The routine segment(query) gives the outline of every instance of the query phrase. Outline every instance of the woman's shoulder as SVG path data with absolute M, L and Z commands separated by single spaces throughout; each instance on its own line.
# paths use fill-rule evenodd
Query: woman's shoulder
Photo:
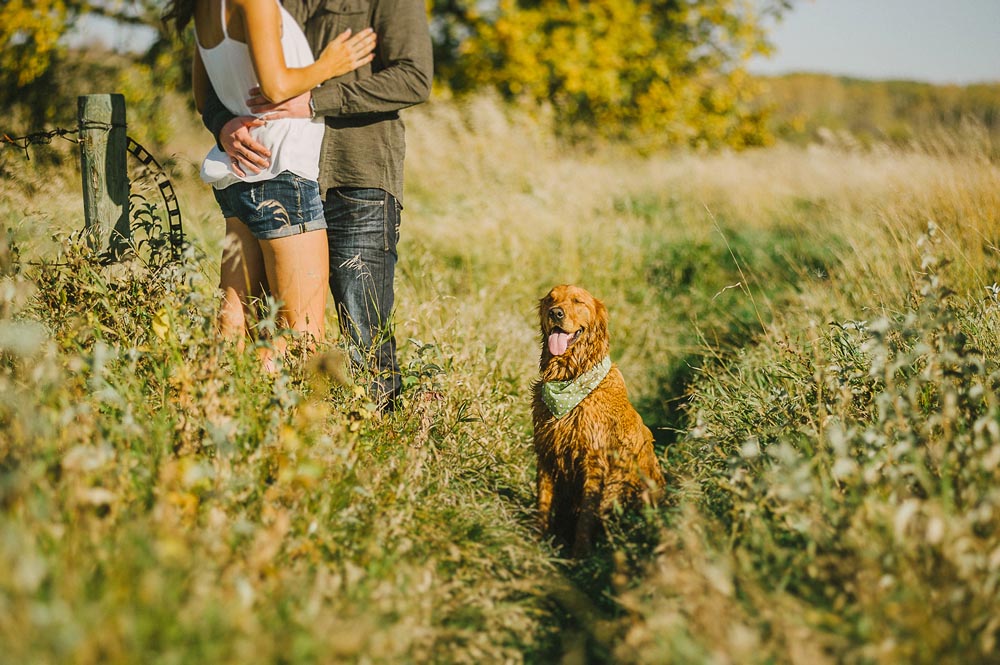
M 280 11 L 281 3 L 277 0 L 226 0 L 232 7 L 241 9 L 244 13 L 253 12 L 262 12 L 276 16 Z

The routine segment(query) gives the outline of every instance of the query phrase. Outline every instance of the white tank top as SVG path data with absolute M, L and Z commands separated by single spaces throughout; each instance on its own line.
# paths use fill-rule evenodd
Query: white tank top
M 325 127 L 321 120 L 288 118 L 268 121 L 266 125 L 251 130 L 253 137 L 271 151 L 270 166 L 258 174 L 249 173 L 242 179 L 233 173 L 230 159 L 217 145 L 204 158 L 201 170 L 201 179 L 219 189 L 239 181 L 252 182 L 270 179 L 283 171 L 289 171 L 305 178 L 318 179 L 320 151 Z M 258 85 L 247 45 L 229 37 L 226 27 L 225 13 L 226 3 L 221 1 L 223 40 L 215 47 L 207 49 L 198 44 L 198 48 L 208 76 L 219 99 L 234 116 L 252 115 L 246 103 L 250 89 Z M 286 67 L 302 67 L 311 64 L 314 58 L 302 30 L 288 12 L 278 3 L 282 19 L 281 40 Z

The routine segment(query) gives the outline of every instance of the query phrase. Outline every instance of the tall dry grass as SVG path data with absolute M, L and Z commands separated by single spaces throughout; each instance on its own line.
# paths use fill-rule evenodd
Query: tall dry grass
M 170 166 L 192 248 L 181 267 L 154 261 L 124 274 L 95 268 L 71 235 L 81 224 L 72 146 L 57 155 L 0 154 L 4 181 L 0 308 L 0 511 L 3 651 L 25 662 L 555 662 L 564 656 L 628 662 L 898 662 L 987 660 L 997 632 L 986 609 L 995 596 L 995 414 L 989 389 L 997 349 L 995 295 L 998 170 L 975 149 L 866 149 L 843 143 L 739 153 L 637 156 L 604 145 L 565 147 L 554 142 L 545 121 L 482 99 L 435 102 L 406 112 L 408 148 L 396 315 L 408 404 L 389 419 L 372 418 L 363 395 L 293 364 L 273 381 L 262 381 L 249 359 L 217 343 L 213 329 L 221 220 L 195 169 L 209 138 L 193 118 L 182 119 L 160 159 Z M 612 357 L 623 369 L 634 401 L 655 432 L 672 490 L 668 505 L 584 563 L 560 562 L 531 529 L 533 496 L 529 388 L 537 370 L 536 301 L 557 282 L 579 282 L 605 301 L 611 313 Z

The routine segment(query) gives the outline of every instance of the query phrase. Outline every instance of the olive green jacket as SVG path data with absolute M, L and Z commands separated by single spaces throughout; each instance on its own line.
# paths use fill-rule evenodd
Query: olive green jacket
M 320 160 L 320 184 L 323 194 L 331 187 L 381 188 L 402 202 L 405 145 L 403 122 L 398 113 L 401 109 L 426 101 L 431 91 L 433 71 L 432 48 L 424 0 L 284 0 L 283 5 L 302 27 L 315 55 L 337 35 L 349 27 L 355 34 L 369 25 L 376 32 L 377 42 L 374 60 L 361 68 L 326 82 L 311 92 L 316 115 L 325 117 L 326 129 Z M 234 117 L 211 92 L 201 115 L 206 126 L 217 138 L 224 124 Z

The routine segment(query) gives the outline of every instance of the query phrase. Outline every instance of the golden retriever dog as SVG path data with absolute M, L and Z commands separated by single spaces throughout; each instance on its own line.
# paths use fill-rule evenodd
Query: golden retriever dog
M 652 434 L 628 399 L 623 375 L 609 357 L 608 313 L 605 305 L 584 289 L 573 285 L 558 285 L 540 300 L 538 310 L 541 335 L 540 377 L 533 387 L 534 448 L 537 458 L 537 493 L 542 532 L 554 536 L 560 544 L 569 546 L 573 558 L 588 554 L 603 522 L 617 507 L 624 509 L 655 501 L 665 482 L 654 451 Z

